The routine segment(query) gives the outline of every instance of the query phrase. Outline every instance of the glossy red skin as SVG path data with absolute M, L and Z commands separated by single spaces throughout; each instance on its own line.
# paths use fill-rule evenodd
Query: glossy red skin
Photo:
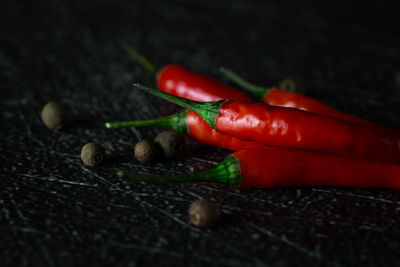
M 264 145 L 253 141 L 248 141 L 239 139 L 232 136 L 219 133 L 211 128 L 198 114 L 190 110 L 189 110 L 186 118 L 186 122 L 189 129 L 187 133 L 192 137 L 198 141 L 202 143 L 226 149 L 230 150 L 255 149 L 264 149 L 268 147 Z
M 160 90 L 178 96 L 192 100 L 205 102 L 210 101 L 224 100 L 225 99 L 247 101 L 255 101 L 246 94 L 240 91 L 222 83 L 212 78 L 196 72 L 191 71 L 179 65 L 172 64 L 164 67 L 157 75 L 157 85 Z
M 177 64 L 172 64 L 164 67 L 159 73 L 157 77 L 157 84 L 159 89 L 165 92 L 178 96 L 193 100 L 202 102 L 223 100 L 227 99 L 232 100 L 254 102 L 254 100 L 246 94 L 236 89 L 226 85 L 214 79 L 199 73 L 191 71 Z M 397 131 L 378 124 L 373 123 L 355 116 L 341 112 L 333 108 L 326 104 L 314 99 L 301 94 L 286 91 L 274 88 L 269 90 L 263 98 L 263 102 L 271 105 L 278 106 L 295 108 L 304 110 L 318 114 L 323 115 L 358 124 L 381 129 L 388 131 Z
M 344 155 L 351 155 L 360 157 L 394 161 L 400 160 L 400 141 L 399 137 L 389 133 L 324 116 L 296 109 L 291 109 L 267 105 L 262 103 L 249 103 L 234 101 L 227 101 L 220 106 L 219 114 L 216 119 L 215 124 L 216 130 L 222 133 L 231 135 L 244 140 L 252 140 L 267 145 L 291 148 L 304 149 L 329 152 Z
M 263 102 L 274 106 L 278 106 L 289 107 L 303 110 L 311 112 L 318 114 L 323 115 L 350 122 L 370 127 L 375 128 L 391 131 L 396 131 L 380 125 L 373 123 L 350 114 L 344 113 L 332 108 L 328 105 L 310 97 L 300 94 L 291 92 L 287 92 L 279 89 L 271 89 L 264 95 Z
M 266 188 L 296 186 L 347 186 L 365 188 L 387 188 L 400 189 L 400 165 L 384 162 L 359 159 L 334 155 L 331 154 L 307 151 L 280 149 L 274 150 L 246 150 L 235 152 L 233 155 L 240 160 L 240 168 L 242 180 L 238 187 L 251 187 Z
M 228 99 L 248 101 L 253 101 L 248 95 L 207 76 L 189 70 L 179 65 L 172 64 L 164 67 L 157 76 L 157 85 L 160 90 L 178 96 L 197 101 L 215 101 L 224 99 Z M 252 149 L 259 149 L 264 148 L 267 146 L 251 141 L 241 140 L 237 138 L 219 133 L 214 130 L 198 115 L 194 111 L 189 111 L 186 120 L 189 129 L 188 134 L 198 141 L 202 143 L 230 150 Z

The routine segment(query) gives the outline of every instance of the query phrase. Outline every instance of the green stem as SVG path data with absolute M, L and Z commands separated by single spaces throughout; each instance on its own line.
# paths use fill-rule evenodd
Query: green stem
M 156 67 L 143 55 L 136 50 L 131 46 L 125 42 L 123 40 L 120 44 L 123 49 L 134 59 L 140 63 L 145 69 L 152 73 L 156 74 Z
M 255 85 L 245 80 L 237 74 L 230 70 L 220 66 L 219 70 L 222 74 L 251 93 L 256 99 L 262 101 L 264 97 L 268 92 L 271 89 Z
M 136 181 L 161 182 L 211 182 L 224 183 L 232 185 L 238 185 L 242 180 L 240 172 L 240 162 L 237 158 L 232 155 L 227 156 L 221 163 L 214 167 L 208 170 L 203 171 L 198 173 L 183 175 L 173 176 L 157 176 L 127 173 L 123 171 L 120 171 L 117 173 L 119 177 L 122 177 L 132 179 Z
M 112 122 L 106 122 L 104 127 L 111 128 L 129 127 L 136 126 L 153 126 L 172 129 L 179 132 L 185 132 L 185 133 L 189 130 L 186 121 L 186 117 L 189 110 L 185 110 L 169 116 L 167 116 L 153 119 L 143 120 L 124 121 Z
M 138 88 L 156 96 L 160 97 L 171 102 L 186 108 L 192 110 L 201 116 L 212 128 L 216 130 L 215 127 L 215 121 L 219 114 L 219 110 L 221 105 L 228 100 L 213 101 L 211 102 L 200 102 L 187 99 L 180 97 L 175 96 L 164 92 L 160 90 L 146 87 L 139 84 L 133 84 L 134 87 Z

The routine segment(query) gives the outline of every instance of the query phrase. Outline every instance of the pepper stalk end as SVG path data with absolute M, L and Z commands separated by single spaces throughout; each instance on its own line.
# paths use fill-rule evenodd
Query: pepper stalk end
M 240 161 L 235 156 L 231 155 L 226 158 L 219 164 L 211 169 L 196 173 L 184 175 L 169 176 L 147 175 L 131 173 L 126 172 L 121 170 L 117 172 L 117 175 L 122 178 L 128 178 L 136 181 L 159 182 L 210 182 L 223 183 L 233 185 L 239 185 L 242 180 L 240 172 Z
M 186 108 L 192 110 L 198 114 L 216 131 L 215 125 L 216 119 L 219 114 L 220 106 L 228 100 L 224 100 L 207 102 L 203 102 L 195 101 L 169 94 L 160 90 L 147 87 L 141 85 L 137 83 L 134 83 L 133 86 L 137 88 L 159 97 L 176 104 Z

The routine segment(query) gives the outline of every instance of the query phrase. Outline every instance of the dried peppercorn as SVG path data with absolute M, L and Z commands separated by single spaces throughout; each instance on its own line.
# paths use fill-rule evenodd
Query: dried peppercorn
M 166 131 L 157 135 L 155 139 L 155 143 L 159 145 L 162 151 L 164 158 L 169 159 L 177 157 L 182 150 L 183 150 L 184 144 L 184 139 L 182 134 L 175 132 L 170 131 Z
M 66 126 L 70 121 L 70 115 L 66 107 L 63 105 L 57 102 L 48 102 L 43 108 L 41 112 L 41 118 L 43 122 L 47 127 L 51 129 L 58 130 Z
M 300 83 L 296 80 L 292 78 L 287 78 L 283 80 L 279 83 L 279 88 L 284 90 L 285 91 L 290 92 L 294 92 L 299 91 L 299 90 L 301 87 Z
M 87 165 L 92 167 L 96 166 L 100 164 L 105 160 L 106 156 L 106 154 L 104 148 L 100 145 L 96 143 L 88 143 L 82 147 L 81 152 L 81 158 L 83 162 Z
M 151 162 L 155 160 L 159 157 L 160 150 L 156 143 L 150 140 L 146 139 L 139 141 L 135 146 L 134 151 L 134 155 L 137 160 L 142 163 L 147 163 Z
M 198 227 L 203 227 L 205 228 L 214 226 L 218 221 L 220 217 L 220 211 L 219 206 L 215 203 L 209 200 L 204 199 L 200 199 L 192 203 L 189 209 L 189 217 L 192 224 Z
M 394 75 L 394 81 L 396 86 L 400 87 L 400 71 L 397 71 Z

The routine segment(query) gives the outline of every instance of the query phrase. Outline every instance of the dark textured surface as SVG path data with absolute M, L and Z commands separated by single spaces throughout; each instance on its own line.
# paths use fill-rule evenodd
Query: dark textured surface
M 268 2 L 230 1 L 114 1 L 2 1 L 0 5 L 0 73 L 1 104 L 0 189 L 0 266 L 146 266 L 150 265 L 297 266 L 398 266 L 398 253 L 400 249 L 400 193 L 392 190 L 366 190 L 347 188 L 298 188 L 243 190 L 217 184 L 157 184 L 135 183 L 119 179 L 115 174 L 120 168 L 142 173 L 177 174 L 209 168 L 224 158 L 228 151 L 211 148 L 200 148 L 192 142 L 186 156 L 176 161 L 162 162 L 151 165 L 142 165 L 132 159 L 133 146 L 139 139 L 155 137 L 160 129 L 142 128 L 108 130 L 103 127 L 103 121 L 121 119 L 144 119 L 171 112 L 174 106 L 131 88 L 133 81 L 154 86 L 154 79 L 127 56 L 117 44 L 121 39 L 133 44 L 157 65 L 176 62 L 198 71 L 218 77 L 217 66 L 228 66 L 254 82 L 265 85 L 277 84 L 281 79 L 294 75 L 304 83 L 304 92 L 342 110 L 394 127 L 400 128 L 399 110 L 400 94 L 393 81 L 393 74 L 399 69 L 400 41 L 398 30 L 398 5 L 354 4 L 336 1 L 332 4 L 316 1 L 272 1 Z M 209 198 L 221 204 L 225 219 L 214 229 L 198 229 L 190 225 L 187 213 L 190 203 L 199 198 Z M 76 120 L 74 126 L 60 132 L 53 132 L 44 127 L 40 120 L 40 110 L 45 103 L 52 100 L 61 101 L 70 108 Z M 106 164 L 97 168 L 84 167 L 79 157 L 81 145 L 91 141 L 98 142 L 106 148 L 109 158 Z

